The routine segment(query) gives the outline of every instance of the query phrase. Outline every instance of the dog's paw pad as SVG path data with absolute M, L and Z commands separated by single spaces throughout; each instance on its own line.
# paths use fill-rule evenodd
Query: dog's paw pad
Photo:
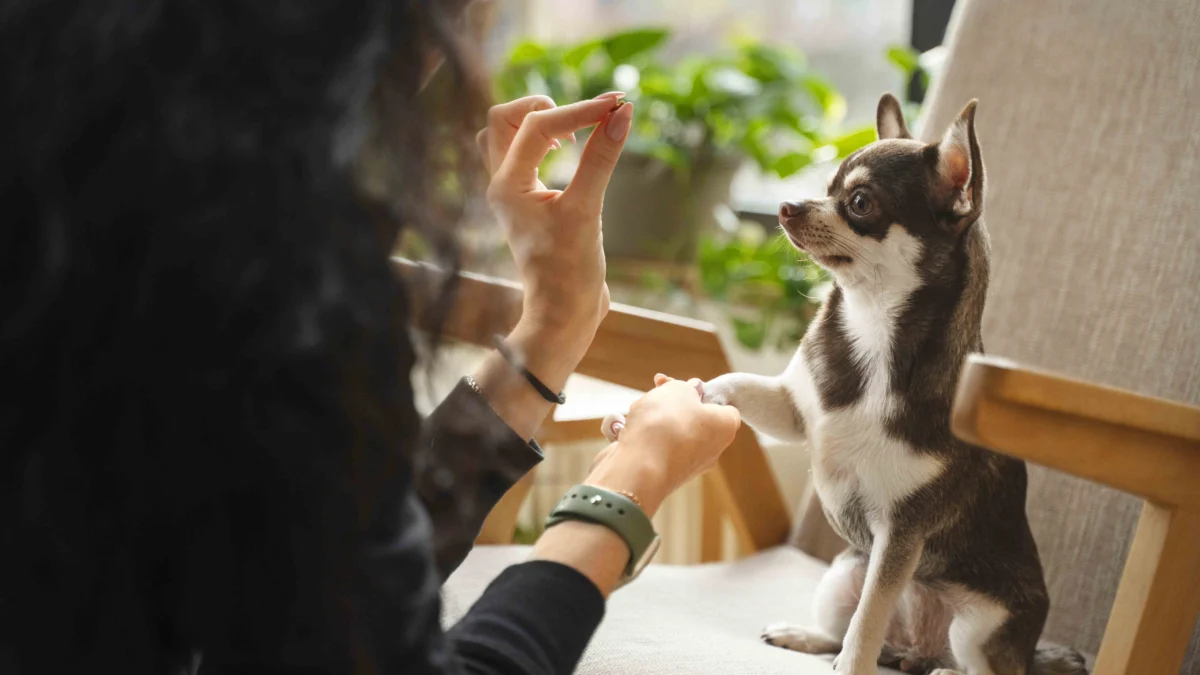
M 783 623 L 776 623 L 768 626 L 764 629 L 761 637 L 763 641 L 774 646 L 809 654 L 823 654 L 834 653 L 840 649 L 840 644 L 834 641 L 815 629 Z

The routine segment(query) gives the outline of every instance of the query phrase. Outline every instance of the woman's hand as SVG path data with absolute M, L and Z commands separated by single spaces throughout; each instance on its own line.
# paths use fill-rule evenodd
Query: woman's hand
M 606 434 L 617 440 L 598 456 L 586 483 L 630 493 L 636 496 L 648 514 L 653 515 L 666 497 L 688 480 L 715 466 L 717 459 L 732 441 L 741 423 L 739 412 L 733 407 L 702 403 L 700 379 L 683 382 L 659 374 L 655 379 L 656 388 L 636 401 L 627 415 L 615 420 L 606 417 Z M 613 423 L 620 427 L 612 430 Z
M 495 106 L 489 112 L 489 126 L 476 138 L 492 178 L 487 195 L 503 226 L 525 286 L 523 323 L 552 343 L 555 349 L 576 352 L 581 359 L 609 305 L 601 231 L 601 211 L 605 189 L 620 154 L 632 120 L 632 104 L 616 105 L 623 93 L 617 91 L 591 100 L 558 107 L 545 96 L 534 96 Z M 559 146 L 559 139 L 573 138 L 574 131 L 599 124 L 582 153 L 579 167 L 568 187 L 561 191 L 547 189 L 538 178 L 538 166 L 551 149 Z
M 659 374 L 655 379 L 656 388 L 640 398 L 620 420 L 619 439 L 599 455 L 585 483 L 633 495 L 647 515 L 653 516 L 667 496 L 688 480 L 713 467 L 720 455 L 732 441 L 740 423 L 739 411 L 731 407 L 701 403 L 700 380 L 681 382 Z M 536 544 L 532 558 L 553 561 L 571 566 L 589 578 L 606 597 L 614 589 L 630 558 L 629 548 L 621 537 L 605 526 L 581 521 L 567 521 L 547 530 Z
M 504 227 L 525 286 L 523 316 L 506 341 L 523 365 L 553 391 L 560 391 L 585 354 L 609 305 L 600 218 L 605 189 L 628 133 L 632 115 L 632 104 L 617 105 L 620 91 L 588 101 L 557 107 L 548 97 L 528 97 L 491 108 L 488 128 L 478 134 L 477 142 L 493 178 L 487 194 Z M 530 439 L 550 411 L 550 405 L 499 354 L 492 354 L 475 374 L 476 384 L 495 412 L 519 435 Z M 599 124 L 588 140 L 575 176 L 565 191 L 549 190 L 538 180 L 538 165 L 560 138 L 573 138 L 573 131 Z

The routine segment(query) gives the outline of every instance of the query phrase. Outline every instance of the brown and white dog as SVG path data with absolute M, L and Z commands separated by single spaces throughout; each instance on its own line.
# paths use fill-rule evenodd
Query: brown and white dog
M 1037 549 L 1025 515 L 1026 469 L 1024 463 L 957 440 L 950 432 L 950 408 L 961 366 L 967 353 L 982 351 L 981 322 L 989 274 L 989 243 L 983 221 L 984 169 L 974 124 L 975 102 L 969 103 L 937 144 L 912 140 L 895 97 L 884 95 L 877 109 L 878 140 L 845 159 L 823 198 L 781 204 L 779 220 L 790 241 L 833 275 L 834 287 L 785 372 L 777 377 L 733 373 L 703 384 L 705 400 L 736 406 L 753 429 L 783 439 L 807 438 L 812 454 L 812 478 L 830 523 L 850 545 L 825 574 L 817 594 L 814 626 L 771 625 L 762 636 L 770 644 L 803 652 L 836 654 L 835 671 L 855 675 L 875 674 L 877 663 L 937 675 L 1011 675 L 1086 672 L 1081 656 L 1069 650 L 1036 648 L 1049 606 Z

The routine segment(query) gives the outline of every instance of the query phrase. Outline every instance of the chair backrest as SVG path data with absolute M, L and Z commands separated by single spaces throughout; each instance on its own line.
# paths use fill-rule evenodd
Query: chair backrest
M 992 276 L 984 324 L 984 344 L 989 353 L 1092 381 L 1200 405 L 1200 113 L 1200 4 L 1193 0 L 1135 2 L 1128 0 L 960 0 L 951 24 L 948 59 L 928 102 L 923 134 L 934 140 L 971 97 L 980 99 L 976 121 L 987 173 L 985 218 L 992 240 Z M 1138 499 L 1032 466 L 1028 505 L 1053 600 L 1046 637 L 1095 653 L 1098 649 L 1140 508 Z M 1195 635 L 1184 672 L 1200 672 Z

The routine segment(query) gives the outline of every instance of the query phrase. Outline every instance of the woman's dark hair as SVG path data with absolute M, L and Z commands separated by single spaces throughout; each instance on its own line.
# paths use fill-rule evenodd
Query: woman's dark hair
M 431 197 L 448 171 L 467 170 L 463 156 L 485 97 L 455 29 L 463 3 L 440 0 L 9 0 L 0 10 L 0 381 L 0 672 L 179 672 L 205 648 L 241 654 L 246 662 L 280 656 L 341 671 L 373 669 L 357 625 L 354 551 L 392 523 L 418 429 L 409 376 L 415 358 L 407 335 L 408 301 L 388 262 L 402 224 L 425 233 L 452 262 L 454 210 Z M 437 49 L 447 56 L 452 107 L 416 99 L 427 58 Z

